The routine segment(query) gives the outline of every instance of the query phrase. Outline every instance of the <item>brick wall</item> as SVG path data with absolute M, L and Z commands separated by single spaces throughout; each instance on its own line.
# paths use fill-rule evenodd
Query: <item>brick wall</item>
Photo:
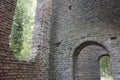
M 120 37 L 120 22 L 120 13 L 119 15 L 120 9 L 120 1 L 116 0 L 52 0 L 52 19 L 51 38 L 51 43 L 50 62 L 50 80 L 74 80 L 72 76 L 76 73 L 73 73 L 74 68 L 73 67 L 73 55 L 77 53 L 75 52 L 74 52 L 79 45 L 80 47 L 82 43 L 89 41 L 97 42 L 104 46 L 110 54 L 111 58 L 112 68 L 113 76 L 114 80 L 120 80 L 120 67 L 118 67 L 120 64 L 120 59 L 118 56 L 120 55 L 119 51 Z M 99 77 L 101 76 L 95 76 L 90 79 L 89 75 L 88 78 L 86 75 L 86 78 L 84 77 L 79 80 L 99 80 Z M 90 66 L 95 66 L 91 64 L 87 65 L 87 67 L 88 69 L 89 67 Z M 112 39 L 111 37 L 116 37 L 116 39 Z M 79 64 L 83 62 L 81 61 L 80 63 L 78 60 Z M 85 65 L 84 61 L 83 64 L 84 65 Z M 86 66 L 82 66 L 82 67 L 86 67 Z M 84 70 L 80 70 L 83 71 L 84 73 Z M 76 78 L 80 77 L 78 76 L 79 77 L 74 77 Z M 80 49 L 81 48 L 77 49 L 80 50 Z M 80 57 L 79 54 L 78 57 Z M 94 56 L 93 56 L 93 57 L 97 58 Z M 96 67 L 95 67 L 96 69 L 98 68 Z M 100 53 L 95 53 L 98 54 Z M 88 72 L 89 74 L 89 69 Z
M 29 57 L 28 61 L 18 61 L 12 53 L 12 50 L 10 49 L 9 42 L 9 33 L 10 35 L 13 19 L 13 18 L 16 6 L 16 0 L 0 0 L 0 80 L 48 80 L 48 76 L 49 60 L 49 52 L 50 48 L 49 44 L 50 34 L 50 29 L 51 21 L 50 23 L 51 7 L 51 0 L 41 1 L 42 0 L 37 0 L 37 6 L 38 4 L 36 11 L 35 24 L 33 36 L 33 45 L 32 47 L 33 51 L 31 55 Z M 35 49 L 36 51 L 35 53 L 34 51 Z
M 48 13 L 50 12 L 49 7 L 51 5 L 49 0 L 44 2 L 44 4 L 39 0 L 38 0 L 37 4 L 40 6 L 37 6 L 36 14 L 35 25 L 33 37 L 33 45 L 34 49 L 37 49 L 37 52 L 33 52 L 31 59 L 31 55 L 29 59 L 30 60 L 34 58 L 36 57 L 34 56 L 33 55 L 35 54 L 37 55 L 37 59 L 34 59 L 34 62 L 24 61 L 18 61 L 14 56 L 12 53 L 12 50 L 10 49 L 9 42 L 9 33 L 10 35 L 13 19 L 13 18 L 16 6 L 16 0 L 0 0 L 0 80 L 48 80 L 48 68 L 49 64 L 48 58 L 49 48 L 49 44 L 48 42 L 50 38 L 49 37 L 50 24 L 49 20 L 50 18 Z M 49 33 L 44 34 L 45 31 Z M 37 43 L 37 45 L 35 44 L 34 43 Z M 47 4 L 46 6 L 44 5 Z M 40 44 L 39 42 L 40 40 Z M 47 44 L 44 44 L 45 43 Z
M 100 70 L 98 58 L 99 60 L 100 56 L 105 55 L 109 55 L 109 53 L 107 53 L 107 51 L 103 49 L 103 47 L 96 45 L 98 44 L 95 44 L 91 45 L 87 46 L 89 45 L 85 45 L 88 47 L 86 47 L 81 51 L 77 50 L 79 51 L 76 51 L 76 55 L 74 55 L 74 79 L 77 80 L 75 79 L 81 80 L 79 79 L 86 80 L 100 80 Z M 85 44 L 87 44 L 86 42 Z M 83 47 L 82 45 L 81 47 Z
M 76 48 L 79 52 L 81 44 L 87 41 L 91 41 L 96 42 L 103 46 L 110 55 L 111 56 L 112 68 L 113 76 L 114 80 L 120 80 L 120 47 L 119 42 L 120 44 L 120 33 L 119 22 L 120 18 L 119 11 L 120 10 L 119 5 L 120 7 L 119 1 L 115 0 L 108 1 L 108 0 L 101 1 L 91 0 L 93 1 L 87 0 L 73 0 L 75 1 L 67 0 L 51 0 L 54 1 L 48 0 L 44 1 L 40 0 L 37 0 L 37 8 L 36 13 L 35 26 L 33 36 L 33 45 L 32 47 L 33 51 L 28 61 L 28 63 L 25 61 L 18 61 L 13 55 L 11 50 L 9 46 L 9 35 L 11 31 L 11 29 L 15 8 L 16 4 L 16 0 L 0 0 L 0 80 L 54 80 L 74 80 L 72 75 L 76 74 L 72 72 L 74 71 L 73 64 L 74 63 L 73 59 L 73 55 L 76 54 Z M 79 59 L 83 56 L 87 57 L 90 59 L 92 58 L 84 55 L 84 50 L 91 50 L 86 45 L 86 49 L 83 50 L 83 54 L 78 55 Z M 95 77 L 84 77 L 80 79 L 86 79 L 91 78 L 91 80 L 95 79 L 99 80 L 99 76 Z M 29 62 L 29 60 L 34 60 L 33 62 Z M 75 75 L 76 76 L 73 77 L 78 78 L 80 77 Z M 93 66 L 91 63 L 86 69 L 91 65 Z M 95 48 L 92 45 L 91 48 Z M 87 55 L 90 52 L 86 52 Z M 95 57 L 94 53 L 92 57 Z M 79 60 L 78 60 L 79 63 L 81 61 Z M 81 66 L 80 64 L 80 68 L 82 68 Z M 51 15 L 52 12 L 52 17 Z M 95 67 L 96 68 L 99 66 Z
M 21 62 L 16 59 L 12 53 L 12 51 L 9 46 L 9 35 L 11 31 L 12 21 L 13 23 L 13 18 L 15 10 L 16 4 L 16 0 L 0 0 L 0 80 L 21 80 L 25 79 L 27 80 L 31 79 L 34 75 L 32 75 L 33 73 L 33 71 L 31 70 L 33 66 L 32 67 L 33 63 L 28 64 L 25 62 L 21 61 Z

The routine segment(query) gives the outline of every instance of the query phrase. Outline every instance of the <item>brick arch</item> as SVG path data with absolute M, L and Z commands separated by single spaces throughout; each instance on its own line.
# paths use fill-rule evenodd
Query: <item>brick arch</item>
M 110 54 L 104 54 L 100 56 L 99 55 L 98 62 L 102 57 L 106 56 L 111 57 Z
M 100 80 L 100 71 L 98 59 L 102 56 L 105 55 L 109 55 L 109 53 L 107 49 L 101 44 L 97 42 L 93 41 L 86 41 L 84 42 L 75 49 L 73 56 L 73 79 L 76 80 L 80 80 L 78 79 L 85 80 Z
M 83 49 L 87 46 L 92 45 L 97 45 L 101 47 L 107 51 L 108 53 L 108 51 L 105 46 L 104 46 L 100 43 L 96 41 L 86 41 L 82 43 L 77 47 L 76 48 L 74 53 L 73 56 L 75 56 L 80 55 L 76 53 L 80 51 Z

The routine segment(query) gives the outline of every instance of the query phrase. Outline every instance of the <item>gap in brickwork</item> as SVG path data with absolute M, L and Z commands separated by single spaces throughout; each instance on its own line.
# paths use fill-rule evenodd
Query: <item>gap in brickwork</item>
M 116 37 L 111 37 L 111 40 L 116 40 L 118 38 Z
M 99 61 L 100 71 L 101 76 L 101 80 L 113 80 L 112 73 L 112 69 L 110 61 L 110 56 L 106 55 L 105 55 L 101 57 L 100 57 Z
M 69 10 L 72 10 L 72 5 L 69 5 Z
M 10 41 L 9 41 L 11 49 L 13 50 L 13 54 L 18 58 L 16 59 L 22 60 L 26 60 L 30 53 L 31 53 L 32 39 L 33 31 L 35 16 L 36 8 L 37 0 L 17 0 L 17 4 L 15 13 L 13 23 L 11 32 L 10 37 Z

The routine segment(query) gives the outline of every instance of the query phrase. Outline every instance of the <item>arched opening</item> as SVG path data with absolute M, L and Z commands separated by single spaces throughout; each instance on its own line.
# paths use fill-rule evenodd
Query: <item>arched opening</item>
M 13 22 L 12 28 L 10 36 L 10 46 L 12 50 L 14 55 L 15 55 L 17 59 L 22 60 L 26 60 L 28 56 L 31 52 L 32 38 L 33 29 L 34 25 L 35 15 L 36 10 L 37 0 L 17 0 L 17 3 L 14 17 Z
M 101 55 L 109 55 L 107 49 L 102 45 L 96 42 L 92 41 L 88 41 L 81 44 L 81 45 L 77 47 L 74 53 L 73 58 L 73 72 L 74 80 L 100 80 L 100 72 L 99 63 L 98 59 L 99 59 Z
M 104 55 L 99 58 L 99 62 L 100 70 L 101 80 L 113 80 L 112 73 L 112 69 L 110 61 L 110 56 L 108 55 Z

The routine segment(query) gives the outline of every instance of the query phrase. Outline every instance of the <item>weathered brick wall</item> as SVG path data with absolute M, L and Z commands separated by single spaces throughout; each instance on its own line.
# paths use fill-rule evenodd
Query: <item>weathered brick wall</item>
M 87 80 L 99 80 L 100 75 L 99 77 L 98 75 L 92 77 L 88 76 L 86 78 L 83 76 L 77 76 L 74 74 L 81 72 L 82 72 L 79 68 L 83 68 L 85 66 L 81 67 L 83 60 L 81 61 L 82 56 L 89 59 L 88 61 L 85 61 L 85 63 L 91 62 L 91 56 L 92 54 L 92 60 L 94 56 L 95 57 L 94 61 L 95 60 L 102 54 L 97 51 L 96 53 L 96 48 L 91 51 L 92 48 L 94 48 L 90 42 L 92 41 L 93 42 L 98 43 L 101 45 L 95 44 L 93 44 L 98 46 L 102 45 L 106 51 L 110 54 L 112 67 L 113 76 L 114 80 L 120 80 L 120 43 L 120 34 L 119 29 L 120 31 L 119 25 L 120 17 L 119 13 L 120 9 L 120 2 L 117 0 L 97 0 L 73 0 L 75 1 L 69 0 L 37 0 L 37 8 L 36 13 L 35 26 L 33 36 L 33 40 L 32 51 L 33 51 L 28 60 L 28 63 L 24 61 L 18 61 L 13 55 L 11 50 L 9 46 L 9 35 L 11 31 L 11 29 L 15 8 L 16 4 L 16 0 L 1 0 L 0 3 L 0 80 L 74 80 L 77 78 L 82 80 L 86 79 Z M 79 72 L 74 72 L 75 68 L 74 68 L 73 64 L 77 62 L 74 60 L 74 54 L 83 51 L 76 57 L 80 58 L 77 61 L 80 65 L 79 66 L 78 70 L 76 69 Z M 89 66 L 95 66 L 91 63 L 83 70 L 83 74 L 91 75 L 91 71 Z M 89 44 L 89 46 L 84 46 L 85 49 L 82 48 L 84 45 L 81 44 L 85 42 L 88 42 L 84 44 L 90 43 Z M 96 62 L 95 64 L 96 72 L 98 71 L 98 66 Z M 89 51 L 93 53 L 90 55 L 89 56 Z M 84 70 L 88 70 L 88 73 L 86 72 Z M 30 63 L 31 59 L 32 60 L 34 61 Z M 78 52 L 75 51 L 78 50 Z M 88 47 L 90 46 L 91 48 Z M 101 48 L 100 51 L 102 50 Z M 94 54 L 97 53 L 99 54 Z
M 16 0 L 1 0 L 0 3 L 0 80 L 48 80 L 48 77 L 49 59 L 50 43 L 49 45 L 50 35 L 50 28 L 51 24 L 50 20 L 51 16 L 51 0 L 41 1 L 42 0 L 37 0 L 37 7 L 36 11 L 35 24 L 33 36 L 33 40 L 32 53 L 29 57 L 27 62 L 25 61 L 18 61 L 12 53 L 12 50 L 10 49 L 9 42 L 9 37 L 11 30 L 13 19 L 14 14 L 16 6 Z
M 73 64 L 74 66 L 73 55 L 76 52 L 74 52 L 78 46 L 79 46 L 83 43 L 89 41 L 97 42 L 104 46 L 108 51 L 109 52 L 111 57 L 112 69 L 114 80 L 119 80 L 120 78 L 120 74 L 119 76 L 120 70 L 120 64 L 119 62 L 120 58 L 116 56 L 118 56 L 120 55 L 119 51 L 120 45 L 119 46 L 120 34 L 120 22 L 120 1 L 116 0 L 53 0 L 52 7 L 52 20 L 51 39 L 51 43 L 50 62 L 50 80 L 76 80 L 74 79 L 73 78 L 74 72 Z M 99 77 L 98 75 L 96 79 L 94 75 L 94 77 L 90 79 L 89 76 L 85 78 L 81 78 L 80 80 L 99 80 L 100 75 Z M 93 66 L 95 65 L 90 64 L 87 66 Z M 83 62 L 79 62 L 79 64 L 81 63 Z M 80 50 L 80 49 L 81 48 L 77 49 Z M 90 72 L 89 75 L 91 75 Z M 99 66 L 95 67 L 96 68 Z M 116 40 L 115 38 L 116 36 Z
M 12 53 L 12 50 L 10 49 L 9 42 L 9 37 L 11 30 L 13 19 L 14 14 L 16 6 L 16 0 L 1 0 L 0 3 L 0 80 L 48 80 L 49 76 L 48 74 L 49 64 L 49 58 L 50 44 L 49 43 L 50 39 L 50 31 L 51 21 L 50 23 L 51 17 L 51 0 L 41 1 L 42 0 L 37 0 L 37 7 L 36 12 L 35 23 L 33 37 L 32 53 L 29 57 L 27 61 L 20 61 L 16 59 Z
M 33 41 L 32 50 L 32 54 L 30 54 L 29 59 L 35 61 L 36 63 L 34 67 L 36 71 L 37 72 L 35 72 L 38 78 L 38 80 L 48 80 L 49 76 L 49 61 L 50 45 L 50 38 L 51 22 L 51 12 L 52 0 L 47 0 L 43 1 L 41 0 L 37 0 L 37 8 L 36 12 L 35 23 L 33 35 Z
M 33 63 L 27 64 L 26 62 L 22 62 L 21 60 L 21 62 L 16 59 L 12 53 L 12 51 L 9 46 L 9 34 L 10 34 L 13 21 L 13 18 L 16 6 L 16 0 L 0 0 L 0 80 L 24 80 L 22 79 L 30 80 L 34 75 L 33 76 L 33 71 L 31 70 L 33 66 Z

